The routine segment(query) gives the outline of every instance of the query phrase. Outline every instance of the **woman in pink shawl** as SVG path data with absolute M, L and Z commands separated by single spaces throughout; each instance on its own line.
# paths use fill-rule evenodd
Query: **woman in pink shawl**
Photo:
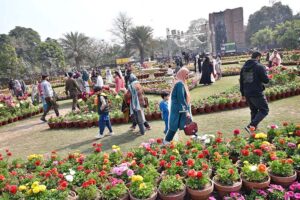
M 272 68 L 273 66 L 277 66 L 281 65 L 281 61 L 282 61 L 280 56 L 278 52 L 276 51 L 278 50 L 274 50 L 274 51 L 270 57 L 269 61 L 273 62 L 272 63 Z
M 125 83 L 123 78 L 119 73 L 118 71 L 115 71 L 115 77 L 114 75 L 115 79 L 115 89 L 116 93 L 119 93 L 120 90 L 125 88 Z
M 170 98 L 171 100 L 170 102 L 169 129 L 166 135 L 164 142 L 165 144 L 173 140 L 174 136 L 176 133 L 178 129 L 183 130 L 186 123 L 186 121 L 187 117 L 191 117 L 190 112 L 190 102 L 191 100 L 189 91 L 188 86 L 186 82 L 188 78 L 189 72 L 188 68 L 182 67 L 177 73 L 175 82 L 171 92 Z

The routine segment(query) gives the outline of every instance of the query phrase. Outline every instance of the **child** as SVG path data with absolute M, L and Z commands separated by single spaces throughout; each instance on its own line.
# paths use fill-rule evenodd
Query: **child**
M 164 133 L 166 134 L 168 130 L 168 126 L 169 110 L 168 106 L 169 94 L 167 92 L 163 92 L 161 95 L 161 96 L 163 100 L 160 103 L 160 107 L 159 105 L 162 115 L 162 119 L 164 120 L 165 124 L 165 128 Z
M 107 97 L 105 93 L 102 93 L 102 88 L 100 87 L 95 87 L 94 90 L 95 94 L 96 92 L 96 97 L 94 100 L 95 105 L 97 105 L 97 108 L 99 116 L 99 128 L 100 132 L 96 136 L 95 135 L 96 139 L 100 139 L 104 137 L 104 133 L 103 135 L 106 125 L 109 130 L 109 135 L 111 136 L 114 134 L 112 130 L 109 114 L 109 109 L 108 104 Z

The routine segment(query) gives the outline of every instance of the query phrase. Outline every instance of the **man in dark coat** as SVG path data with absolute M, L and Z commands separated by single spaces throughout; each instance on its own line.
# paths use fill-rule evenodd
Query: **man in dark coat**
M 268 84 L 269 80 L 266 70 L 264 66 L 260 64 L 261 52 L 254 52 L 251 57 L 251 59 L 247 61 L 242 68 L 240 74 L 240 91 L 244 100 L 245 98 L 247 102 L 251 111 L 251 121 L 249 125 L 244 129 L 250 134 L 250 127 L 257 129 L 258 124 L 267 116 L 269 111 L 268 104 L 266 98 L 263 93 L 265 88 L 263 84 Z

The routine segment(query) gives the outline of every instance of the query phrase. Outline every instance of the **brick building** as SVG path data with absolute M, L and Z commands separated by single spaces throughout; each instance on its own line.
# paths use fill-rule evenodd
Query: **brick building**
M 243 7 L 232 9 L 227 9 L 221 12 L 211 13 L 209 15 L 209 21 L 210 35 L 211 47 L 213 54 L 221 53 L 222 48 L 223 44 L 230 43 L 235 43 L 237 52 L 244 51 L 246 46 L 245 43 L 245 31 L 243 17 Z

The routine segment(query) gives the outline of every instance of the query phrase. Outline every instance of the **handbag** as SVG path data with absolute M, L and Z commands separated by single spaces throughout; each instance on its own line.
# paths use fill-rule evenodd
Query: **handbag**
M 187 118 L 185 128 L 184 126 L 184 131 L 185 135 L 189 136 L 193 135 L 197 135 L 198 130 L 198 126 L 197 123 L 192 121 L 191 118 Z

